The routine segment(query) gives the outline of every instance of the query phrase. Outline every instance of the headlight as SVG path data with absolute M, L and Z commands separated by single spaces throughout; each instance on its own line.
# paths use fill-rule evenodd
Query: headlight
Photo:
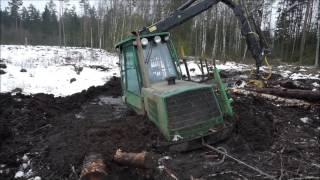
M 166 42 L 169 41 L 169 35 L 167 36 L 165 36 L 164 39 Z
M 154 39 L 155 43 L 159 44 L 160 42 L 161 44 L 161 37 L 159 36 L 155 36 Z
M 146 38 L 142 38 L 141 41 L 142 45 L 144 46 L 148 45 L 148 39 Z

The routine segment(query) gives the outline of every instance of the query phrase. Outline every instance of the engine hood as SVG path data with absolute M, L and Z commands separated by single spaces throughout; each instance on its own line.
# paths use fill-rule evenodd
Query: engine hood
M 172 85 L 167 85 L 169 84 L 165 81 L 160 82 L 152 84 L 151 87 L 147 88 L 143 88 L 142 92 L 145 94 L 152 95 L 150 94 L 161 97 L 166 97 L 184 92 L 197 89 L 208 88 L 212 88 L 212 86 L 210 85 L 201 84 L 197 83 L 179 80 L 176 80 L 176 84 Z

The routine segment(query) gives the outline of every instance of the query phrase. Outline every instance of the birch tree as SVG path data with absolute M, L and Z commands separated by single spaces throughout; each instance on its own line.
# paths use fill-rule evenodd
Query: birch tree
M 320 47 L 319 48 L 320 44 L 320 0 L 318 0 L 318 5 L 317 12 L 318 10 L 317 19 L 317 41 L 316 52 L 315 61 L 315 65 L 316 67 L 320 67 L 319 60 L 320 62 L 319 58 L 320 59 L 319 55 Z
M 309 0 L 308 2 L 307 0 L 307 5 L 304 21 L 302 32 L 302 36 L 300 46 L 299 61 L 301 65 L 303 62 L 303 55 L 305 47 L 306 35 L 308 22 L 310 14 L 311 6 L 311 5 L 313 2 L 313 0 Z

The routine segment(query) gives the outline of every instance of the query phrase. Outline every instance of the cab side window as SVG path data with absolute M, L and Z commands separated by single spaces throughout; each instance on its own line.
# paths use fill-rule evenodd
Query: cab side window
M 138 77 L 137 64 L 137 59 L 134 49 L 134 47 L 130 46 L 125 48 L 124 49 L 124 56 L 125 64 L 126 76 L 126 80 L 127 86 L 126 86 L 128 91 L 135 94 L 140 95 L 140 89 Z

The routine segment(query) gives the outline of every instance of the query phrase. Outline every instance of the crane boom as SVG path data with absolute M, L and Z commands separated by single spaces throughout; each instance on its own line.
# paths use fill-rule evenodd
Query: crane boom
M 198 2 L 198 0 L 189 0 L 182 5 L 174 12 L 168 17 L 150 26 L 146 27 L 139 31 L 141 35 L 142 34 L 161 32 L 168 31 L 177 26 L 187 21 L 205 11 L 209 9 L 213 6 L 220 2 L 224 3 L 226 5 L 233 10 L 234 13 L 240 23 L 241 29 L 241 34 L 246 38 L 246 42 L 251 53 L 256 62 L 257 74 L 259 76 L 259 69 L 262 63 L 263 59 L 265 55 L 265 52 L 268 48 L 265 43 L 260 29 L 256 25 L 254 30 L 251 28 L 250 23 L 245 14 L 241 6 L 235 3 L 231 0 L 205 0 Z

